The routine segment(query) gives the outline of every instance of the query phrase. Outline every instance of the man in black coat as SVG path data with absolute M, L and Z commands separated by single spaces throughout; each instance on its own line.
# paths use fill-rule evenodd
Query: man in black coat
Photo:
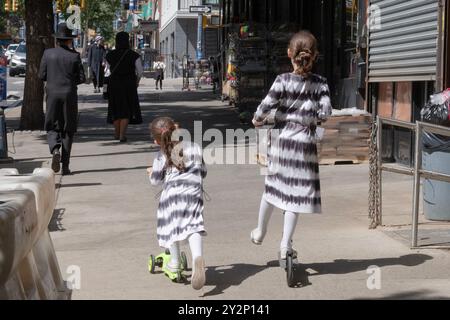
M 90 47 L 88 55 L 88 63 L 92 71 L 93 80 L 94 88 L 94 93 L 99 93 L 103 87 L 104 83 L 104 61 L 106 54 L 106 50 L 103 44 L 103 39 L 100 35 L 95 38 L 95 43 Z
M 46 81 L 46 109 L 45 126 L 49 146 L 52 156 L 52 168 L 56 174 L 61 168 L 60 163 L 62 163 L 62 174 L 67 175 L 71 173 L 69 168 L 70 156 L 74 135 L 77 130 L 78 110 L 78 106 L 77 85 L 81 84 L 85 82 L 85 76 L 80 56 L 81 55 L 72 48 L 73 42 L 73 37 L 72 32 L 64 22 L 58 26 L 58 31 L 55 37 L 58 44 L 58 48 L 46 49 L 42 58 L 39 73 L 40 80 Z M 59 151 L 62 146 L 62 155 Z

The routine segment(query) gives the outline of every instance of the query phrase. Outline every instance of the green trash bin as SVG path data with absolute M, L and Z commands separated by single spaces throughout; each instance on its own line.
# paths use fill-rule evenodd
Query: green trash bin
M 450 183 L 429 179 L 425 179 L 423 185 L 424 213 L 426 219 L 434 221 L 450 221 Z M 423 161 L 422 165 L 424 170 L 432 171 L 437 173 L 450 174 L 450 138 L 428 133 L 424 133 L 423 140 Z

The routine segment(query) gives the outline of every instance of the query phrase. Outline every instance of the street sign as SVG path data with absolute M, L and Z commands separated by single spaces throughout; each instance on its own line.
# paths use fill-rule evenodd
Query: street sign
M 190 13 L 211 13 L 212 11 L 212 6 L 190 6 L 189 9 Z

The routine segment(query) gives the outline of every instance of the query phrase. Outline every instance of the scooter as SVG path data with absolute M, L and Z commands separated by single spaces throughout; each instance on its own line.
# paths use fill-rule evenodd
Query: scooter
M 183 251 L 180 255 L 181 261 L 181 268 L 179 271 L 173 272 L 167 268 L 168 264 L 171 260 L 170 251 L 165 249 L 165 252 L 155 256 L 151 254 L 148 261 L 148 269 L 151 274 L 155 274 L 155 267 L 159 267 L 170 280 L 177 283 L 181 283 L 186 279 L 182 272 L 187 271 L 188 267 L 186 255 Z

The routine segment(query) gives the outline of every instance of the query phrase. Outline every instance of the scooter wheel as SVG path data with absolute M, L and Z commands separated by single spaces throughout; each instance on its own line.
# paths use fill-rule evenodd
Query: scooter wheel
M 155 264 L 156 266 L 161 268 L 162 267 L 164 262 L 162 258 L 158 258 L 155 260 Z
M 155 273 L 155 266 L 156 262 L 155 261 L 155 257 L 152 255 L 150 255 L 148 263 L 148 268 L 150 273 L 153 274 Z
M 286 267 L 287 283 L 289 287 L 293 287 L 295 286 L 294 279 L 294 269 L 292 252 L 288 252 L 286 258 Z
M 188 264 L 187 259 L 185 252 L 181 252 L 181 262 L 182 268 L 185 272 L 188 268 Z
M 177 276 L 175 280 L 177 283 L 182 283 L 183 281 L 183 276 L 181 272 L 177 272 Z

